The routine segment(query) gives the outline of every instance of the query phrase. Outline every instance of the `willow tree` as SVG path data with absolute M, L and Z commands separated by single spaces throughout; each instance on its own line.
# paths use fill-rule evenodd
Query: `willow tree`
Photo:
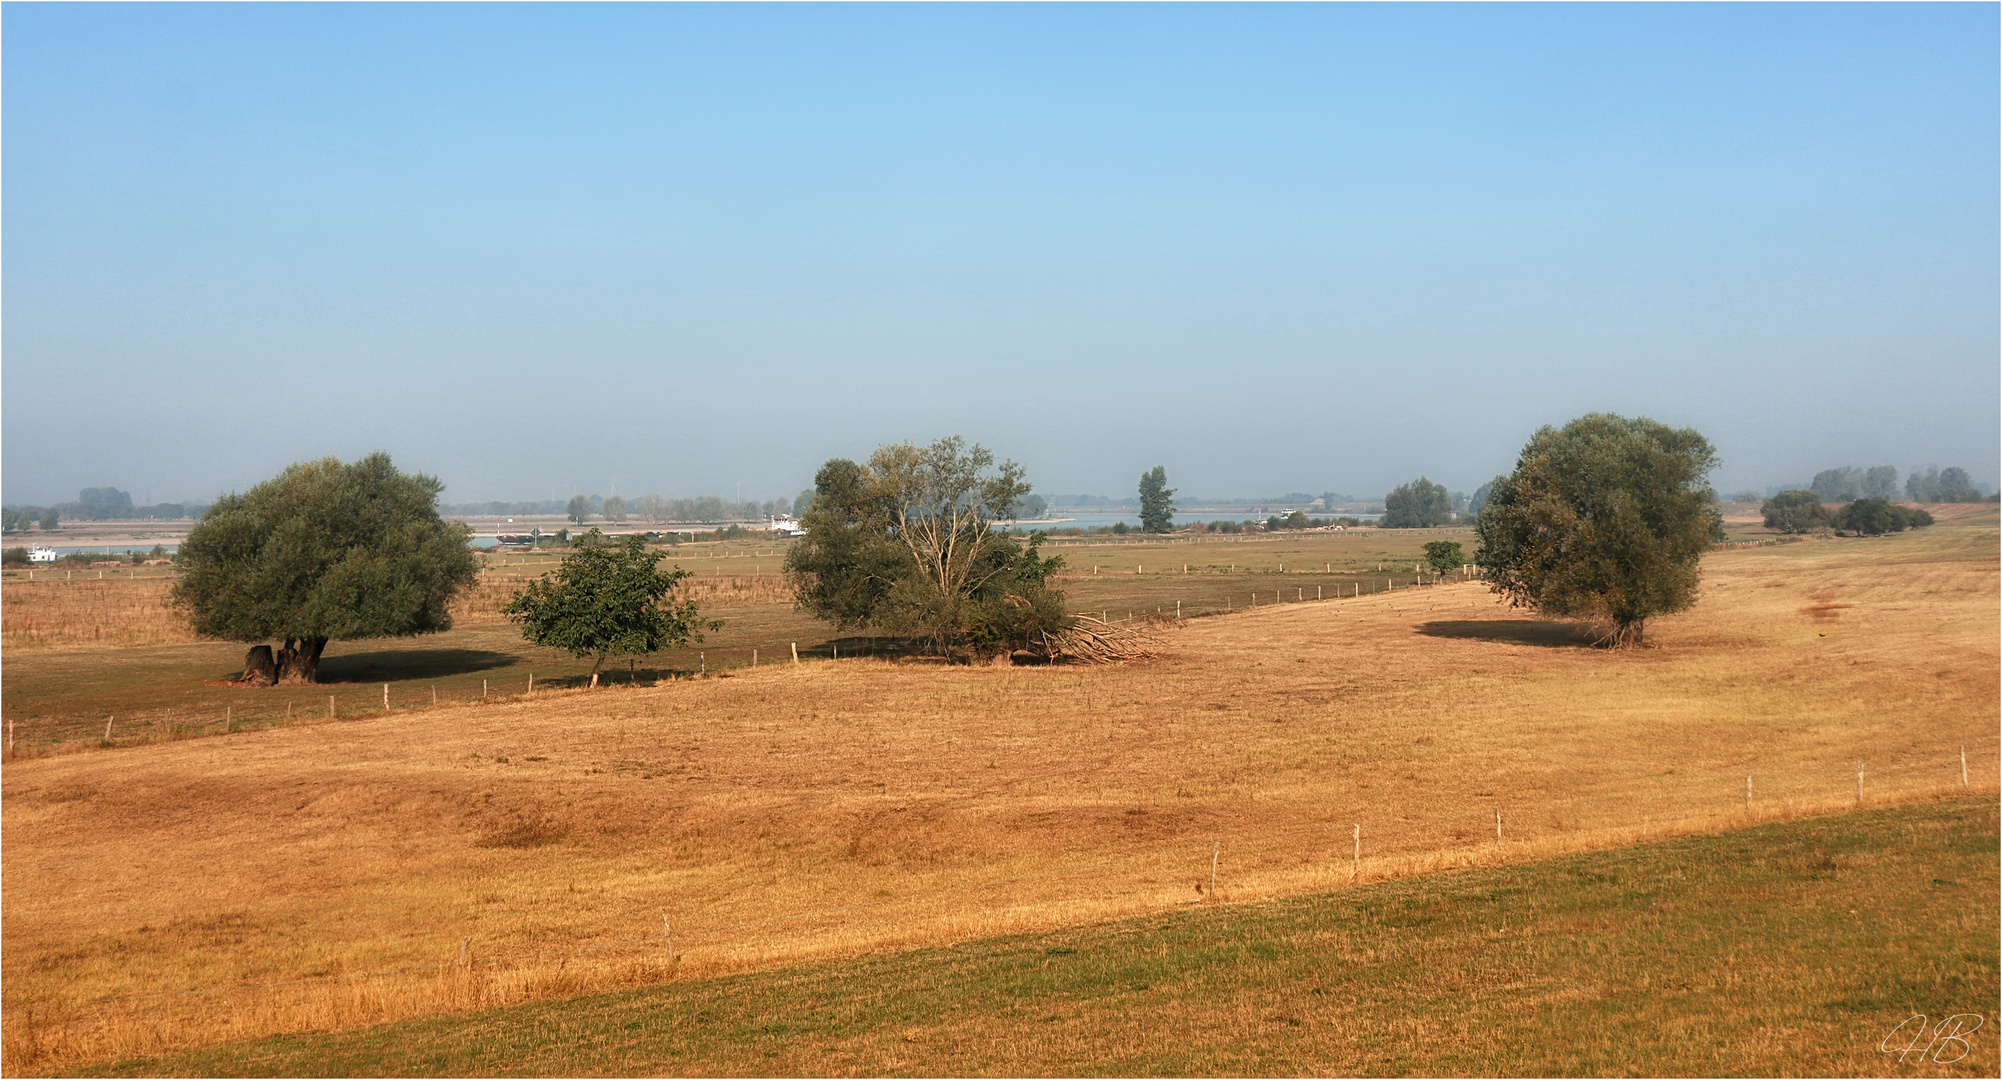
M 1476 525 L 1480 544 L 1475 558 L 1494 590 L 1512 603 L 1550 615 L 1588 619 L 1608 626 L 1606 642 L 1619 647 L 1640 645 L 1647 619 L 1688 609 L 1697 597 L 1700 557 L 1712 541 L 1716 517 L 1706 477 L 1718 461 L 1710 444 L 1692 428 L 1675 429 L 1646 418 L 1631 419 L 1604 413 L 1578 418 L 1561 429 L 1542 427 L 1522 450 L 1513 474 L 1497 478 Z
M 917 639 L 935 651 L 960 657 L 994 656 L 1022 648 L 1034 649 L 1070 624 L 1061 596 L 1047 582 L 1062 561 L 1039 556 L 1040 535 L 1025 543 L 1003 530 L 1030 489 L 1019 464 L 995 461 L 989 450 L 952 436 L 924 447 L 900 443 L 879 448 L 865 464 L 833 458 L 818 471 L 810 508 L 801 520 L 807 534 L 789 551 L 785 572 L 801 608 L 835 625 Z
M 349 465 L 332 458 L 292 465 L 275 478 L 242 493 L 221 496 L 192 529 L 174 559 L 181 574 L 172 594 L 199 636 L 244 642 L 278 641 L 275 658 L 267 645 L 251 649 L 244 674 L 249 681 L 316 682 L 323 649 L 332 640 L 421 635 L 451 628 L 449 605 L 457 590 L 475 579 L 476 562 L 466 525 L 442 521 L 435 506 L 442 484 L 431 476 L 398 472 L 387 454 L 374 453 Z

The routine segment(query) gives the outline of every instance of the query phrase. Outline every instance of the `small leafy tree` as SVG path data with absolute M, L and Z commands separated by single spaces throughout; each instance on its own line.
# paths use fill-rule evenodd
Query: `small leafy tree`
M 1164 466 L 1157 466 L 1141 476 L 1138 488 L 1142 530 L 1151 533 L 1164 533 L 1171 530 L 1174 511 L 1173 496 L 1175 491 L 1167 487 L 1167 475 Z
M 433 477 L 398 472 L 387 455 L 377 452 L 349 465 L 332 458 L 289 466 L 281 475 L 244 493 L 220 497 L 191 531 L 174 558 L 181 573 L 172 595 L 200 636 L 245 642 L 280 641 L 280 651 L 245 670 L 284 682 L 315 682 L 322 651 L 330 640 L 418 635 L 451 628 L 450 599 L 476 576 L 476 561 L 464 524 L 447 524 L 437 514 L 436 497 L 443 486 Z
M 589 497 L 578 493 L 568 501 L 566 512 L 568 519 L 582 527 L 592 512 L 592 505 Z
M 1612 626 L 1607 642 L 1620 647 L 1640 645 L 1647 619 L 1687 609 L 1695 602 L 1701 556 L 1711 542 L 1713 492 L 1704 481 L 1717 460 L 1711 445 L 1693 429 L 1672 429 L 1650 419 L 1591 413 L 1560 428 L 1539 429 L 1522 451 L 1514 472 L 1497 482 L 1480 515 L 1475 562 L 1482 567 L 1493 589 L 1515 605 L 1531 607 L 1546 614 L 1602 620 Z
M 1454 541 L 1433 541 L 1424 545 L 1423 551 L 1425 564 L 1436 573 L 1443 575 L 1459 569 L 1466 561 L 1461 543 Z
M 606 521 L 614 523 L 624 523 L 627 518 L 627 505 L 626 500 L 619 496 L 613 494 L 605 499 L 602 508 L 602 514 Z
M 1397 486 L 1385 498 L 1385 512 L 1381 522 L 1384 528 L 1419 528 L 1436 527 L 1450 523 L 1453 517 L 1450 492 L 1442 485 L 1436 484 L 1421 476 L 1417 481 Z
M 703 622 L 695 600 L 674 604 L 667 597 L 690 572 L 679 569 L 663 572 L 657 568 L 665 553 L 648 550 L 643 537 L 631 536 L 614 545 L 595 528 L 578 539 L 579 548 L 566 557 L 553 574 L 530 582 L 501 611 L 522 626 L 524 637 L 540 645 L 566 650 L 578 658 L 594 657 L 593 681 L 610 655 L 645 655 L 686 643 L 702 642 L 704 630 L 720 629 L 721 622 Z
M 1813 490 L 1799 489 L 1777 493 L 1762 504 L 1763 523 L 1768 528 L 1784 533 L 1804 533 L 1831 525 L 1831 517 L 1819 493 Z
M 40 520 L 40 525 L 43 530 L 55 530 L 59 525 L 60 518 L 56 509 L 50 508 L 43 513 Z

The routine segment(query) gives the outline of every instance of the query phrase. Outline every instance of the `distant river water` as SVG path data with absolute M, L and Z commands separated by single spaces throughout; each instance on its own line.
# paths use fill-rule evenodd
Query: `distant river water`
M 1101 528 L 1123 523 L 1132 529 L 1141 525 L 1137 512 L 1123 510 L 1101 511 L 1063 511 L 1051 511 L 1049 517 L 1055 519 L 1016 523 L 1014 527 L 1021 532 L 1070 528 Z M 150 553 L 153 544 L 119 545 L 39 545 L 29 536 L 5 545 L 31 547 L 52 546 L 59 556 L 82 552 L 124 555 L 131 552 Z M 1174 520 L 1177 528 L 1199 522 L 1262 520 L 1266 516 L 1249 509 L 1222 511 L 1177 511 Z M 497 543 L 491 535 L 474 537 L 470 544 L 477 549 L 493 549 Z M 1346 515 L 1374 521 L 1379 515 L 1372 514 Z M 169 555 L 177 550 L 178 544 L 161 545 Z M 664 531 L 677 529 L 674 524 L 653 527 Z M 1269 513 L 1278 513 L 1276 506 Z

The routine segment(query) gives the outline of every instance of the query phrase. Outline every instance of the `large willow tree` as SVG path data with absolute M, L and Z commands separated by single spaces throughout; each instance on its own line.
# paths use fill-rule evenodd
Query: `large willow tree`
M 1647 619 L 1688 609 L 1696 599 L 1701 555 L 1713 540 L 1718 520 L 1706 478 L 1718 461 L 1710 444 L 1695 429 L 1674 429 L 1652 420 L 1599 413 L 1582 417 L 1560 428 L 1542 427 L 1523 449 L 1513 474 L 1497 478 L 1480 514 L 1477 529 L 1480 545 L 1475 556 L 1494 590 L 1515 605 L 1533 608 L 1543 614 L 1592 620 L 1608 626 L 1607 643 L 1620 647 L 1640 645 Z
M 457 590 L 475 579 L 476 563 L 465 525 L 444 523 L 435 507 L 442 484 L 430 475 L 399 473 L 386 454 L 375 453 L 348 465 L 332 458 L 292 465 L 279 476 L 244 493 L 221 496 L 189 534 L 174 558 L 181 574 L 172 594 L 200 636 L 245 642 L 276 641 L 275 672 L 267 649 L 252 649 L 245 676 L 262 681 L 315 682 L 324 646 L 331 640 L 417 635 L 451 628 L 450 601 Z
M 900 443 L 879 448 L 865 464 L 833 458 L 818 471 L 810 509 L 801 520 L 807 534 L 789 552 L 785 570 L 801 608 L 835 625 L 915 639 L 944 654 L 971 658 L 1039 647 L 1070 625 L 1061 595 L 1047 583 L 1062 561 L 1039 556 L 1040 535 L 1025 543 L 1002 530 L 1030 490 L 1020 465 L 996 461 L 987 449 L 952 436 L 924 447 Z

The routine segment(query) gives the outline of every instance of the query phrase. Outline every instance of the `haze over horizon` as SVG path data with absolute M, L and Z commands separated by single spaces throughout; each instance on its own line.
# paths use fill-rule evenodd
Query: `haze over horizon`
M 0 481 L 9 504 L 68 502 L 85 486 L 114 485 L 148 501 L 203 500 L 265 480 L 293 461 L 387 450 L 402 469 L 439 475 L 453 503 L 591 494 L 791 496 L 826 458 L 957 433 L 1025 464 L 1038 492 L 1122 495 L 1154 464 L 1190 497 L 1335 490 L 1372 498 L 1421 474 L 1464 491 L 1505 470 L 1534 429 L 1602 409 L 1698 428 L 1720 451 L 1719 492 L 1797 482 L 1836 465 L 1957 466 L 1994 485 L 2002 433 L 1998 10 L 1995 6 L 191 6 L 9 5 L 0 10 L 0 302 L 5 305 Z

